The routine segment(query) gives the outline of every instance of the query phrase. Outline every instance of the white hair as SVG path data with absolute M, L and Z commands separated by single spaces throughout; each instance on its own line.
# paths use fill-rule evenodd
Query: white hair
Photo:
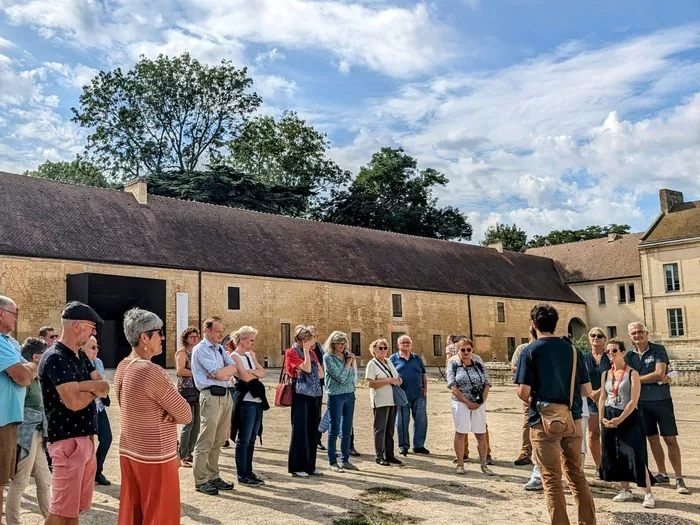
M 4 309 L 8 306 L 12 305 L 16 306 L 16 304 L 13 300 L 8 297 L 0 295 L 0 309 Z
M 412 339 L 407 335 L 401 335 L 397 340 L 397 344 L 401 342 L 402 341 L 406 341 L 406 340 L 412 344 Z
M 633 322 L 628 325 L 628 333 L 633 329 L 631 328 L 638 326 L 642 328 L 644 330 L 642 331 L 648 332 L 648 330 L 644 323 L 640 322 Z
M 232 338 L 235 344 L 237 344 L 242 340 L 246 340 L 258 334 L 258 330 L 251 326 L 242 326 L 232 334 Z

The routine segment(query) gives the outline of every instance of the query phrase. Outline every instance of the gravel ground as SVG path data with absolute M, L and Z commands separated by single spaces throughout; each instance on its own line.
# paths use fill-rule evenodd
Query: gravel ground
M 287 475 L 287 453 L 290 431 L 289 410 L 274 407 L 264 415 L 264 446 L 256 448 L 255 471 L 267 481 L 263 489 L 237 486 L 233 492 L 210 497 L 195 492 L 191 469 L 181 469 L 182 524 L 218 525 L 256 522 L 271 524 L 333 524 L 342 525 L 423 523 L 436 524 L 460 523 L 517 525 L 549 523 L 542 493 L 526 493 L 521 489 L 531 473 L 529 467 L 515 467 L 512 462 L 519 452 L 519 429 L 521 414 L 514 388 L 510 386 L 495 386 L 489 399 L 488 416 L 496 477 L 487 479 L 480 473 L 477 462 L 466 463 L 466 476 L 454 475 L 452 444 L 453 434 L 449 395 L 443 383 L 431 382 L 428 407 L 429 425 L 427 446 L 433 453 L 429 456 L 408 455 L 404 467 L 380 467 L 373 462 L 372 421 L 367 388 L 358 387 L 355 417 L 356 447 L 363 455 L 356 462 L 360 472 L 332 473 L 327 469 L 327 457 L 320 451 L 318 465 L 325 473 L 323 477 L 300 480 Z M 693 494 L 686 496 L 677 495 L 668 485 L 655 488 L 656 510 L 648 511 L 641 507 L 642 490 L 635 490 L 637 498 L 633 503 L 615 504 L 610 500 L 616 492 L 611 485 L 592 482 L 599 523 L 607 525 L 683 525 L 700 522 L 700 412 L 700 388 L 675 387 L 673 393 L 680 433 L 686 480 Z M 106 474 L 114 483 L 109 487 L 96 487 L 92 510 L 82 516 L 81 523 L 99 525 L 116 524 L 119 501 L 119 466 L 118 462 L 119 410 L 115 403 L 109 409 L 115 441 L 106 463 Z M 34 488 L 29 487 L 23 501 L 22 524 L 32 525 L 43 523 L 37 507 Z M 222 477 L 235 482 L 234 447 L 222 451 L 221 464 Z M 567 495 L 572 523 L 576 523 L 572 497 Z M 589 478 L 593 473 L 590 456 L 586 465 Z M 274 398 L 273 384 L 269 384 L 268 397 Z M 472 435 L 472 456 L 477 453 Z

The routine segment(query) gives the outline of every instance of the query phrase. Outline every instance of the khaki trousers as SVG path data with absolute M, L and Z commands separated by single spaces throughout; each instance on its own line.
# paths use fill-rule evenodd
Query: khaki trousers
M 194 479 L 197 486 L 220 477 L 219 470 L 219 457 L 221 448 L 229 437 L 232 408 L 232 398 L 228 392 L 223 396 L 213 396 L 209 390 L 201 390 L 200 395 L 200 429 L 194 449 L 193 466 Z
M 532 427 L 530 436 L 533 448 L 535 462 L 540 468 L 545 497 L 552 525 L 570 525 L 566 507 L 566 501 L 563 487 L 561 483 L 562 471 L 562 465 L 570 489 L 574 496 L 578 513 L 578 525 L 596 525 L 595 507 L 591 491 L 583 471 L 582 462 L 582 420 L 575 420 L 576 426 L 576 436 L 569 438 L 556 438 L 545 435 L 543 428 L 541 424 Z
M 17 470 L 15 476 L 9 485 L 6 506 L 6 519 L 8 525 L 20 525 L 20 517 L 21 497 L 30 480 L 30 476 L 34 476 L 37 489 L 37 499 L 40 511 L 44 518 L 48 516 L 51 494 L 51 486 L 52 478 L 44 451 L 41 431 L 35 431 L 32 438 L 32 442 L 29 454 L 17 464 Z

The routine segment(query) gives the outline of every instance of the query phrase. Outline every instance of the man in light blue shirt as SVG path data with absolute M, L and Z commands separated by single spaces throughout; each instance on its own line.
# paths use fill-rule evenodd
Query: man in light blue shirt
M 14 329 L 18 313 L 17 305 L 8 297 L 0 296 L 0 511 L 3 507 L 4 484 L 5 486 L 15 474 L 17 447 L 17 427 L 23 420 L 26 389 L 37 376 L 37 366 L 33 363 L 29 363 L 23 358 L 16 342 L 9 334 Z
M 220 317 L 211 317 L 204 322 L 204 336 L 201 342 L 194 347 L 191 360 L 191 367 L 195 384 L 200 391 L 200 431 L 194 450 L 193 472 L 197 491 L 209 495 L 216 495 L 221 490 L 233 490 L 233 484 L 222 480 L 219 473 L 219 453 L 229 434 L 232 408 L 232 399 L 227 389 L 232 386 L 231 379 L 237 371 L 236 366 L 221 344 L 224 337 L 224 328 Z

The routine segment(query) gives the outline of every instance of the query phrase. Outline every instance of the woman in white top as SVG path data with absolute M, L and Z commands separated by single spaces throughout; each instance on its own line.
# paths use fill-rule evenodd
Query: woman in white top
M 237 367 L 236 377 L 245 384 L 247 390 L 240 401 L 235 399 L 241 406 L 234 411 L 237 416 L 236 423 L 237 434 L 235 452 L 237 475 L 239 483 L 247 485 L 259 485 L 265 482 L 253 472 L 252 464 L 256 438 L 260 430 L 262 419 L 265 400 L 251 392 L 256 381 L 265 377 L 265 370 L 258 362 L 253 350 L 258 330 L 250 326 L 243 326 L 234 332 L 231 338 L 236 348 L 230 355 Z M 234 396 L 242 394 L 242 385 L 238 385 Z M 264 397 L 264 386 L 262 392 Z
M 392 385 L 400 385 L 402 381 L 394 366 L 388 358 L 389 345 L 386 339 L 379 339 L 371 343 L 369 350 L 374 357 L 366 366 L 366 377 L 370 391 L 370 401 L 374 416 L 374 439 L 376 455 L 376 463 L 383 466 L 390 466 L 391 464 L 402 465 L 401 461 L 394 456 L 394 432 L 397 410 L 394 400 Z

